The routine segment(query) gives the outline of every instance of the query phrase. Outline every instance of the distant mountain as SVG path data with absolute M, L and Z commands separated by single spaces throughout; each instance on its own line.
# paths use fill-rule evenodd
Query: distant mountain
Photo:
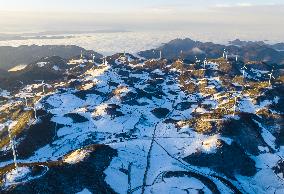
M 66 60 L 60 57 L 56 56 L 51 56 L 53 57 L 45 57 L 35 62 L 28 65 L 23 69 L 22 70 L 9 72 L 5 70 L 0 71 L 0 88 L 7 89 L 7 88 L 11 88 L 19 86 L 19 83 L 21 86 L 21 83 L 25 84 L 32 83 L 38 80 L 52 81 L 63 77 L 63 75 L 68 67 L 67 62 Z
M 94 54 L 94 55 L 99 58 L 103 56 L 102 55 L 93 51 L 87 50 L 78 46 L 71 45 L 67 46 L 59 45 L 55 45 L 51 46 L 47 45 L 43 46 L 39 46 L 35 45 L 29 46 L 23 45 L 25 46 L 14 47 L 6 46 L 0 47 L 0 68 L 8 70 L 9 69 L 17 65 L 22 64 L 29 64 L 34 62 L 44 57 L 53 56 L 58 56 L 65 59 L 68 59 L 72 57 L 80 55 L 80 54 L 82 50 L 84 55 L 89 55 Z
M 284 43 L 270 44 L 268 44 L 263 41 L 243 41 L 239 39 L 235 39 L 237 40 L 230 41 L 229 44 L 242 47 L 247 46 L 253 46 L 251 45 L 258 46 L 256 45 L 261 46 L 266 46 L 274 49 L 278 51 L 284 51 Z
M 56 56 L 51 56 L 53 57 L 48 57 L 42 58 L 42 59 L 27 66 L 27 67 L 20 71 L 13 73 L 23 81 L 44 80 L 52 80 L 61 77 L 63 72 L 68 68 L 67 61 L 64 59 L 60 57 Z
M 229 41 L 229 44 L 242 47 L 244 46 L 255 45 L 265 45 L 267 44 L 263 41 L 243 41 L 239 39 L 235 39 L 237 40 Z
M 29 36 L 13 35 L 1 35 L 0 33 L 0 41 L 18 40 L 22 40 L 37 39 L 67 39 L 76 37 L 74 36 L 59 36 L 61 35 L 55 36 L 44 36 L 46 35 L 38 36 Z
M 284 43 L 279 43 L 272 45 L 274 49 L 281 51 L 284 51 Z
M 191 61 L 195 61 L 195 55 L 198 59 L 211 58 L 218 58 L 222 56 L 225 48 L 228 52 L 228 57 L 235 57 L 237 54 L 244 62 L 253 61 L 271 63 L 284 64 L 284 51 L 280 51 L 283 45 L 281 43 L 274 45 L 269 45 L 261 41 L 257 42 L 247 41 L 249 42 L 239 40 L 231 41 L 229 46 L 214 43 L 210 42 L 205 42 L 195 41 L 188 38 L 184 39 L 176 39 L 169 42 L 158 48 L 139 52 L 139 55 L 148 59 L 153 58 L 158 58 L 161 50 L 162 52 L 162 58 L 171 59 L 183 58 Z

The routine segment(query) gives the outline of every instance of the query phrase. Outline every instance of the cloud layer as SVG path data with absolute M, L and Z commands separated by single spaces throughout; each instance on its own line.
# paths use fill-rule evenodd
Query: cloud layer
M 210 32 L 214 33 L 218 30 L 228 34 L 232 36 L 245 33 L 250 34 L 262 32 L 271 36 L 266 39 L 275 39 L 280 33 L 284 34 L 284 2 L 281 0 L 250 0 L 246 1 L 232 0 L 201 0 L 197 1 L 189 0 L 179 0 L 175 1 L 163 0 L 157 0 L 153 1 L 147 0 L 143 1 L 137 0 L 121 0 L 123 1 L 111 0 L 102 1 L 94 0 L 71 1 L 63 0 L 58 1 L 53 0 L 45 1 L 28 0 L 24 1 L 16 0 L 10 0 L 8 1 L 0 0 L 0 8 L 7 11 L 0 11 L 0 18 L 6 18 L 0 21 L 0 33 L 15 32 L 24 32 L 54 30 L 89 30 L 112 29 L 138 31 L 162 30 L 169 31 L 173 31 L 178 30 L 192 32 Z

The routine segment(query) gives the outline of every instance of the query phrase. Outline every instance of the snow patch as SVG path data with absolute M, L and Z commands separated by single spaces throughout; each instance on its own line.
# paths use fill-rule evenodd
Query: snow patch
M 79 192 L 75 194 L 92 194 L 89 190 L 85 188 L 86 189 L 84 189 L 80 192 Z
M 27 167 L 19 167 L 16 169 L 14 169 L 6 174 L 5 179 L 5 186 L 13 185 L 14 184 L 18 181 L 23 179 L 24 178 L 30 173 L 30 169 Z
M 65 157 L 63 161 L 66 163 L 70 164 L 74 164 L 78 163 L 82 161 L 89 155 L 89 151 L 85 150 L 77 150 L 75 151 L 69 155 Z
M 204 151 L 209 152 L 217 148 L 220 144 L 219 140 L 218 135 L 213 135 L 215 136 L 211 136 L 203 141 L 202 143 L 202 147 Z
M 106 109 L 108 106 L 108 104 L 102 104 L 98 106 L 97 105 L 95 112 L 92 114 L 95 116 L 101 116 L 106 114 Z
M 60 69 L 58 66 L 54 65 L 53 68 L 55 71 L 59 71 Z
M 43 67 L 49 63 L 47 62 L 39 62 L 37 63 L 38 67 Z
M 25 64 L 21 64 L 19 65 L 18 65 L 8 70 L 10 72 L 14 72 L 22 70 L 26 68 L 28 66 Z

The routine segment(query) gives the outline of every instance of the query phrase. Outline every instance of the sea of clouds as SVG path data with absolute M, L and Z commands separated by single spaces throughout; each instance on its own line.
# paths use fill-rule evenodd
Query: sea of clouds
M 190 38 L 194 40 L 205 41 L 210 41 L 215 43 L 219 43 L 226 44 L 230 40 L 234 39 L 239 38 L 243 40 L 265 40 L 266 35 L 261 36 L 257 36 L 254 34 L 243 34 L 239 33 L 233 34 L 228 34 L 224 32 L 208 32 L 204 31 L 200 32 L 176 31 L 143 31 L 139 32 L 118 32 L 96 33 L 72 34 L 59 34 L 67 37 L 65 38 L 56 38 L 52 39 L 52 35 L 50 39 L 34 39 L 31 37 L 27 39 L 23 40 L 10 40 L 0 41 L 0 46 L 9 46 L 32 45 L 75 45 L 80 46 L 86 49 L 94 50 L 103 54 L 107 55 L 123 51 L 131 53 L 136 53 L 140 51 L 155 48 L 171 40 L 178 38 Z M 268 40 L 271 42 L 277 42 L 277 37 L 275 37 L 274 40 Z M 70 35 L 72 36 L 70 39 Z

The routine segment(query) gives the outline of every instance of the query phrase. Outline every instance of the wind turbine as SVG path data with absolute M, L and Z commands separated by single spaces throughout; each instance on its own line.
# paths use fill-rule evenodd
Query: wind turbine
M 11 131 L 10 127 L 8 125 L 8 132 L 11 146 L 13 154 L 13 158 L 15 167 L 17 174 L 19 172 L 18 169 L 17 159 L 16 154 L 15 148 L 14 139 L 12 138 Z
M 107 64 L 106 63 L 105 60 L 106 62 L 106 57 L 104 55 L 103 60 L 103 65 Z
M 206 67 L 207 63 L 207 59 L 205 58 L 204 62 L 203 60 L 204 70 Z
M 247 68 L 244 63 L 244 66 L 240 69 L 242 70 L 243 78 L 245 78 L 245 70 L 247 70 Z
M 159 58 L 161 61 L 162 57 L 162 51 L 160 49 L 160 58 Z
M 26 99 L 25 100 L 25 104 L 26 108 L 30 108 L 28 106 L 28 99 L 26 98 L 32 98 L 31 94 L 27 93 L 21 93 L 19 97 L 22 98 Z
M 275 77 L 273 75 L 273 68 L 272 71 L 268 74 L 269 76 L 269 88 L 271 86 L 271 82 L 272 78 L 275 79 Z
M 238 59 L 238 55 L 235 56 L 235 60 L 237 63 Z
M 27 96 L 24 96 L 26 108 L 28 107 L 28 105 Z
M 183 59 L 183 50 L 180 50 L 180 58 Z
M 234 96 L 234 101 L 233 112 L 233 116 L 235 116 L 236 108 L 237 102 L 239 97 L 242 97 L 240 96 L 242 95 L 238 94 Z
M 95 54 L 92 54 L 92 63 L 95 63 Z
M 43 95 L 45 92 L 45 84 L 43 79 L 42 81 L 42 89 Z
M 37 113 L 36 106 L 35 104 L 33 110 L 34 108 L 34 114 L 36 121 L 37 119 Z
M 227 53 L 226 49 L 224 49 L 223 54 L 223 58 L 227 60 L 228 58 L 228 51 Z
M 80 58 L 83 59 L 83 51 L 81 49 L 81 53 Z

